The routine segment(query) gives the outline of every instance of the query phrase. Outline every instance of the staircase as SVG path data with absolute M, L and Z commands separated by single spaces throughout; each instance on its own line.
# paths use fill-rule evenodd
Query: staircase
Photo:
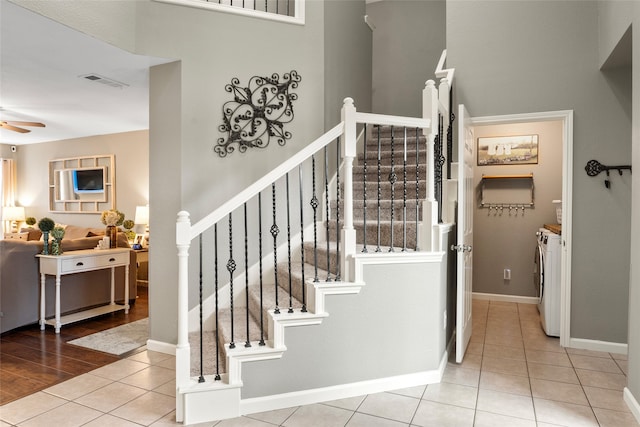
M 437 223 L 437 202 L 434 198 L 434 127 L 443 104 L 432 80 L 424 90 L 426 119 L 388 116 L 357 112 L 350 99 L 345 100 L 341 123 L 198 223 L 191 225 L 186 211 L 178 214 L 177 237 L 179 268 L 179 334 L 176 352 L 176 419 L 188 423 L 233 417 L 247 413 L 439 381 L 446 359 L 447 258 L 444 251 L 451 228 Z M 201 304 L 188 313 L 188 249 L 194 240 L 199 240 Z M 410 352 L 376 342 L 395 339 L 409 343 Z M 366 367 L 372 353 L 382 364 L 373 369 Z M 203 296 L 203 282 L 213 283 L 213 294 Z M 202 261 L 202 255 L 214 253 L 215 260 Z M 356 124 L 364 124 L 364 130 L 356 138 Z M 215 248 L 203 248 L 203 241 L 213 241 Z M 439 92 L 450 94 L 444 79 Z M 388 317 L 390 311 L 399 315 Z
M 420 200 L 426 198 L 426 138 L 414 131 L 405 136 L 391 126 L 380 127 L 376 126 L 367 138 L 366 147 L 357 157 L 358 161 L 353 170 L 353 185 L 354 223 L 358 251 L 385 252 L 415 251 L 417 220 L 420 216 Z M 344 198 L 330 202 L 332 207 L 328 226 L 330 239 L 318 243 L 314 250 L 314 242 L 304 242 L 304 265 L 300 258 L 289 265 L 288 261 L 278 263 L 278 303 L 274 284 L 261 287 L 259 283 L 253 283 L 248 286 L 249 316 L 243 311 L 231 312 L 230 308 L 219 310 L 219 322 L 218 345 L 221 350 L 217 370 L 213 359 L 208 359 L 203 371 L 205 376 L 226 373 L 226 357 L 234 351 L 230 344 L 243 347 L 249 344 L 265 345 L 271 338 L 263 326 L 269 324 L 269 310 L 278 307 L 282 313 L 300 313 L 307 309 L 303 301 L 302 289 L 305 280 L 327 281 L 327 279 L 336 280 L 338 265 L 337 223 L 335 219 L 344 208 Z M 199 345 L 199 332 L 194 332 L 189 335 L 193 360 L 198 360 Z M 205 343 L 206 353 L 215 354 L 215 331 L 207 331 Z M 195 363 L 191 369 L 191 376 L 200 375 L 200 363 Z M 389 179 L 394 172 L 398 179 L 392 184 Z M 231 322 L 233 313 L 233 331 Z

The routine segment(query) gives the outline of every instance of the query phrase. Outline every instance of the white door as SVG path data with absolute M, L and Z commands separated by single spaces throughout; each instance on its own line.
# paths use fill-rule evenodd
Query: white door
M 475 162 L 475 142 L 469 114 L 463 105 L 459 105 L 458 118 L 458 186 L 457 241 L 457 292 L 456 337 L 456 362 L 461 364 L 472 333 L 472 262 L 473 226 L 473 170 Z

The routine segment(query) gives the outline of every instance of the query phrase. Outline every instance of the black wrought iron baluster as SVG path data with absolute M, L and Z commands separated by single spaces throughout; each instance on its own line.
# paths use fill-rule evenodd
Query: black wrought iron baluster
M 302 164 L 298 167 L 299 175 L 299 192 L 300 220 L 301 251 L 301 263 L 302 285 L 302 305 L 301 312 L 307 312 L 306 303 L 306 293 L 305 270 L 305 253 L 304 242 L 304 213 L 303 206 L 304 202 L 303 191 L 303 177 Z
M 453 155 L 453 124 L 455 120 L 455 115 L 453 111 L 453 85 L 450 89 L 449 100 L 449 125 L 447 133 L 447 178 L 451 180 L 451 166 Z
M 314 250 L 314 282 L 319 282 L 318 273 L 318 259 L 317 252 L 318 248 L 317 239 L 317 209 L 319 205 L 318 200 L 316 196 L 316 177 L 315 170 L 316 168 L 315 153 L 312 157 L 312 188 L 313 194 L 311 199 L 310 204 L 313 210 L 313 219 L 314 241 L 313 252 Z
M 366 216 L 367 210 L 367 125 L 365 122 L 364 127 L 364 145 L 363 178 L 363 235 L 364 245 L 362 250 L 363 254 L 368 252 L 367 247 L 367 214 Z
M 229 213 L 228 219 L 229 229 L 229 259 L 226 266 L 230 276 L 230 305 L 231 327 L 231 341 L 229 346 L 231 349 L 235 348 L 234 335 L 234 293 L 233 289 L 234 283 L 234 278 L 233 274 L 236 268 L 236 264 L 233 258 L 233 240 L 232 236 L 233 232 L 232 221 L 232 213 Z
M 275 181 L 272 185 L 272 204 L 273 224 L 271 227 L 270 231 L 273 238 L 273 245 L 274 267 L 275 289 L 275 305 L 274 314 L 280 314 L 278 299 L 278 279 L 277 256 L 277 238 L 279 231 L 276 221 L 276 194 Z
M 438 133 L 434 141 L 434 157 L 435 163 L 434 167 L 435 187 L 435 196 L 438 203 L 438 222 L 442 223 L 442 196 L 443 174 L 443 167 L 445 160 L 443 154 L 443 140 L 442 136 L 443 132 L 443 118 L 440 114 L 438 117 Z
M 219 284 L 218 271 L 218 243 L 217 222 L 214 226 L 214 283 L 215 305 L 215 323 L 216 361 L 216 373 L 215 380 L 221 380 L 219 362 L 219 305 L 218 288 Z
M 390 221 L 390 245 L 389 252 L 394 252 L 394 215 L 395 193 L 395 184 L 397 180 L 397 176 L 395 172 L 394 145 L 394 141 L 395 137 L 394 132 L 394 126 L 391 126 L 391 171 L 388 177 L 389 182 L 391 187 L 391 198 Z
M 263 308 L 263 264 L 262 255 L 263 257 L 262 248 L 262 212 L 261 193 L 258 193 L 258 237 L 259 243 L 258 248 L 259 256 L 258 254 L 259 262 L 259 284 L 260 306 L 260 333 L 261 337 L 259 343 L 260 347 L 266 345 L 264 338 L 264 331 Z
M 377 127 L 377 243 L 376 252 L 381 252 L 381 246 L 380 248 L 381 240 L 381 137 L 380 133 L 381 133 L 380 124 Z
M 245 303 L 246 337 L 245 347 L 251 347 L 250 337 L 249 306 L 249 280 L 248 257 L 248 236 L 247 213 L 247 206 L 246 201 L 243 205 L 244 213 L 244 251 L 245 259 L 244 257 L 245 267 Z
M 340 250 L 340 236 L 341 232 L 340 225 L 340 156 L 340 139 L 338 136 L 337 140 L 336 159 L 336 186 L 337 190 L 336 195 L 336 259 L 336 274 L 334 280 L 337 281 L 341 281 L 341 273 Z
M 330 256 L 329 238 L 330 234 L 329 232 L 330 212 L 329 197 L 328 174 L 329 169 L 328 164 L 328 152 L 326 144 L 324 150 L 325 172 L 324 170 L 325 178 L 325 192 L 326 214 L 326 246 L 327 268 L 327 276 L 326 281 L 331 283 Z
M 289 304 L 288 313 L 293 313 L 292 288 L 292 273 L 291 250 L 291 238 L 290 215 L 290 205 L 289 182 L 289 175 L 287 172 L 285 176 L 286 186 L 286 198 L 287 226 L 287 237 L 288 259 L 288 270 L 289 300 Z
M 265 12 L 268 12 L 268 0 L 265 0 L 265 4 L 264 8 Z
M 420 171 L 419 164 L 420 166 L 419 136 L 419 128 L 415 128 L 416 152 L 416 187 L 415 194 L 416 198 L 415 211 L 415 250 L 418 251 L 419 249 L 418 245 L 419 215 L 419 209 L 420 199 L 419 195 L 420 179 Z
M 406 213 L 407 191 L 407 129 L 408 128 L 404 127 L 403 144 L 403 205 L 403 245 L 402 250 L 404 253 L 407 249 L 406 243 L 407 241 L 407 236 L 406 234 L 407 230 Z
M 202 240 L 202 233 L 199 236 L 199 302 L 199 347 L 200 375 L 198 380 L 199 384 L 205 381 L 203 373 L 204 366 L 203 359 L 203 263 L 202 259 L 203 259 L 202 253 L 203 249 Z

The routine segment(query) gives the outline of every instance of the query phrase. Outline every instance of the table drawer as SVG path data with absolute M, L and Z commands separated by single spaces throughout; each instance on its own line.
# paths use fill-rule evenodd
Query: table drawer
M 123 252 L 124 253 L 97 255 L 99 256 L 87 256 L 61 260 L 61 274 L 69 274 L 69 273 L 85 271 L 89 269 L 106 268 L 113 265 L 123 265 L 128 264 L 129 258 L 129 253 Z
M 69 259 L 63 259 L 61 263 L 61 268 L 60 273 L 65 274 L 82 271 L 93 268 L 96 264 L 96 260 L 95 257 L 81 257 Z

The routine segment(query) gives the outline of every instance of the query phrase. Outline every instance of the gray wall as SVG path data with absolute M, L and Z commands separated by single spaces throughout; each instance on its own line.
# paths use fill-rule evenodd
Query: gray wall
M 353 97 L 356 110 L 371 112 L 372 64 L 372 33 L 364 21 L 365 9 L 365 2 L 357 0 L 341 1 L 325 1 L 325 30 L 325 75 L 324 79 L 325 95 L 325 128 L 330 129 L 340 121 L 340 111 L 345 97 Z
M 585 1 L 456 1 L 447 3 L 447 39 L 448 65 L 456 68 L 456 101 L 466 104 L 472 116 L 479 116 L 574 109 L 573 237 L 571 337 L 626 343 L 629 267 L 630 179 L 628 174 L 623 177 L 612 176 L 612 190 L 605 189 L 602 178 L 590 178 L 583 172 L 587 160 L 596 159 L 605 164 L 626 163 L 630 157 L 630 122 L 622 106 L 600 71 L 597 3 Z
M 243 399 L 277 394 L 428 371 L 437 369 L 446 346 L 442 312 L 446 307 L 445 264 L 435 263 L 418 264 L 370 265 L 364 267 L 364 279 L 366 284 L 358 295 L 337 295 L 327 297 L 326 309 L 329 314 L 319 326 L 291 327 L 286 330 L 286 340 L 287 350 L 281 359 L 247 363 L 243 364 Z M 328 347 L 342 351 L 327 351 Z
M 438 61 L 445 46 L 445 1 L 384 0 L 367 4 L 367 13 L 376 27 L 373 33 L 373 72 L 372 76 L 373 92 L 372 106 L 374 113 L 412 116 L 422 116 L 422 102 L 421 93 L 427 80 L 435 79 L 434 72 Z
M 474 137 L 481 137 L 537 134 L 539 139 L 539 155 L 537 164 L 523 165 L 479 166 L 475 168 L 475 188 L 479 195 L 482 175 L 526 174 L 533 173 L 534 195 L 535 208 L 516 212 L 490 210 L 486 208 L 480 208 L 480 200 L 476 199 L 474 214 L 474 237 L 473 288 L 474 292 L 525 296 L 536 296 L 536 290 L 532 281 L 533 263 L 533 253 L 536 245 L 535 234 L 543 224 L 557 224 L 555 207 L 550 201 L 562 198 L 562 121 L 483 126 L 474 126 Z M 492 180 L 487 185 L 487 189 L 484 193 L 486 202 L 506 202 L 521 203 L 529 200 L 529 180 L 505 181 Z M 511 269 L 511 281 L 503 281 L 503 269 Z
M 149 199 L 149 169 L 148 160 L 149 136 L 148 131 L 129 132 L 17 146 L 16 156 L 18 179 L 18 204 L 26 207 L 26 215 L 39 219 L 45 216 L 50 217 L 59 223 L 93 227 L 102 227 L 99 213 L 89 214 L 54 212 L 49 212 L 48 170 L 49 160 L 87 155 L 113 154 L 115 159 L 116 208 L 125 214 L 127 219 L 134 219 L 136 206 L 147 204 Z

